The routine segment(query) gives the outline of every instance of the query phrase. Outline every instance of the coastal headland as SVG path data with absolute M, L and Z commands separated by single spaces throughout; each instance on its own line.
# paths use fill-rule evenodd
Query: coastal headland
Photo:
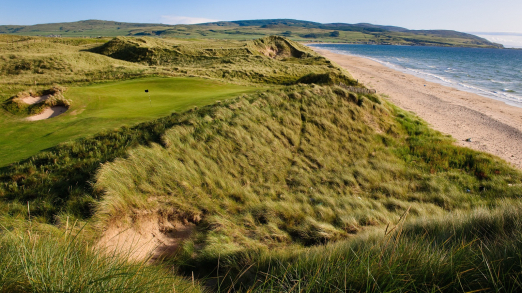
M 454 137 L 458 145 L 494 154 L 522 169 L 522 108 L 509 105 L 503 102 L 424 80 L 418 77 L 392 69 L 375 61 L 360 57 L 334 53 L 328 50 L 310 47 L 318 53 L 335 62 L 351 73 L 353 77 L 370 88 L 375 89 L 378 93 L 386 95 L 391 102 L 404 109 L 413 112 L 433 126 L 437 130 Z

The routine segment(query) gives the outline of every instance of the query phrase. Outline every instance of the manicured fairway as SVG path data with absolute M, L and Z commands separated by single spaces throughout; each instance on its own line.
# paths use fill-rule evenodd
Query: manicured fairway
M 234 97 L 242 93 L 255 91 L 260 89 L 229 84 L 197 78 L 167 78 L 156 77 L 107 83 L 83 87 L 72 87 L 65 94 L 66 98 L 72 100 L 72 106 L 66 113 L 50 119 L 32 122 L 6 114 L 0 117 L 0 167 L 32 155 L 42 150 L 56 145 L 61 142 L 90 135 L 106 129 L 112 129 L 125 125 L 133 125 L 137 123 L 168 115 L 175 111 L 182 111 L 194 106 L 202 106 L 216 101 Z M 150 101 L 149 95 L 144 92 L 149 89 Z

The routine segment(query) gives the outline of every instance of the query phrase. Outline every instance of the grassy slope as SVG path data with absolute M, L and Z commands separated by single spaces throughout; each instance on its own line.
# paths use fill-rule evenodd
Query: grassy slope
M 206 283 L 218 291 L 228 291 L 229 286 L 257 291 L 297 291 L 324 292 L 352 290 L 359 291 L 438 291 L 496 289 L 514 292 L 520 287 L 519 221 L 522 174 L 496 157 L 452 145 L 452 140 L 428 128 L 424 122 L 373 95 L 358 95 L 334 86 L 298 85 L 283 87 L 312 72 L 329 73 L 324 76 L 307 76 L 308 81 L 331 83 L 336 79 L 351 81 L 337 66 L 315 56 L 298 53 L 306 48 L 274 38 L 247 43 L 215 41 L 119 39 L 103 47 L 107 56 L 119 51 L 121 61 L 90 53 L 93 45 L 82 43 L 53 43 L 45 50 L 33 41 L 29 60 L 42 50 L 44 57 L 57 49 L 85 54 L 100 61 L 91 71 L 69 71 L 35 62 L 16 73 L 1 73 L 20 81 L 3 85 L 4 100 L 17 91 L 28 89 L 33 77 L 65 80 L 74 93 L 74 86 L 108 79 L 160 73 L 197 74 L 245 84 L 277 84 L 279 89 L 253 94 L 127 127 L 106 131 L 87 138 L 65 143 L 2 170 L 0 177 L 1 221 L 13 234 L 0 233 L 0 241 L 5 253 L 0 256 L 0 264 L 11 269 L 0 272 L 0 291 L 10 292 L 14 283 L 21 292 L 36 292 L 45 288 L 61 289 L 63 284 L 96 291 L 82 282 L 94 274 L 108 288 L 129 284 L 128 291 L 166 292 L 165 286 L 175 285 L 174 291 L 200 291 L 196 280 L 195 288 L 187 281 L 169 276 L 163 268 L 129 264 L 118 257 L 105 258 L 87 248 L 84 242 L 71 243 L 61 236 L 51 242 L 38 235 L 49 235 L 47 223 L 52 223 L 64 230 L 74 221 L 90 219 L 95 209 L 97 222 L 139 225 L 140 215 L 154 215 L 163 220 L 195 222 L 199 228 L 172 262 L 182 273 L 206 282 L 210 272 L 220 278 Z M 27 53 L 20 45 L 17 64 L 23 64 Z M 81 270 L 63 263 L 72 259 L 83 266 Z M 89 224 L 82 239 L 96 235 Z M 93 84 L 92 89 L 117 85 L 121 83 Z M 141 98 L 140 80 L 121 82 L 135 84 Z M 121 71 L 113 72 L 111 62 L 121 64 Z M 383 237 L 386 222 L 394 232 Z M 14 225 L 30 218 L 30 227 Z M 409 224 L 404 224 L 403 214 L 408 214 Z
M 44 24 L 32 26 L 0 26 L 0 33 L 27 35 L 58 35 L 70 37 L 90 36 L 88 37 L 107 36 L 154 36 L 188 38 L 203 38 L 241 40 L 250 40 L 271 35 L 282 35 L 297 41 L 311 41 L 351 43 L 368 43 L 414 45 L 456 46 L 465 46 L 480 47 L 484 46 L 501 47 L 501 45 L 491 43 L 486 40 L 472 35 L 451 31 L 417 31 L 394 27 L 390 27 L 366 24 L 323 24 L 305 21 L 282 19 L 273 20 L 274 19 L 261 20 L 225 22 L 212 23 L 200 25 L 172 25 L 127 23 L 92 20 L 67 23 Z M 331 35 L 332 31 L 339 31 L 339 36 Z
M 36 65 L 15 73 L 3 72 L 7 76 L 14 76 L 24 80 L 37 76 L 39 84 L 42 79 L 55 77 L 67 85 L 85 86 L 87 82 L 95 82 L 102 78 L 112 79 L 133 77 L 135 67 L 140 68 L 142 75 L 161 74 L 169 76 L 175 72 L 179 75 L 198 74 L 245 85 L 265 86 L 269 82 L 279 84 L 299 82 L 305 76 L 307 82 L 321 82 L 330 83 L 341 80 L 347 84 L 354 83 L 343 70 L 303 46 L 278 38 L 268 38 L 252 42 L 200 41 L 139 39 L 117 38 L 96 50 L 140 63 L 122 61 L 90 52 L 81 52 L 91 59 L 103 61 L 91 71 L 93 77 L 85 81 L 78 81 L 77 77 L 89 71 L 72 66 L 72 74 L 59 69 Z M 165 130 L 179 122 L 175 114 L 129 127 L 125 127 L 96 134 L 91 138 L 65 143 L 3 169 L 1 177 L 0 194 L 12 204 L 6 211 L 14 214 L 27 212 L 20 204 L 28 204 L 32 215 L 46 222 L 55 222 L 60 214 L 67 213 L 83 219 L 92 215 L 93 203 L 102 195 L 92 190 L 91 184 L 94 173 L 101 163 L 123 156 L 128 148 L 160 141 Z M 67 116 L 54 118 L 35 125 L 71 126 L 69 135 L 78 136 L 77 129 L 82 129 L 82 124 L 75 124 L 78 117 L 85 116 L 87 121 L 110 123 L 100 117 L 105 111 L 99 107 L 101 102 L 93 91 L 93 117 L 86 111 L 81 112 L 81 104 Z M 20 63 L 25 60 L 23 51 L 32 58 L 36 51 L 41 50 L 52 57 L 75 53 L 79 50 L 77 42 L 81 45 L 84 40 L 66 39 L 64 44 L 41 39 L 41 44 L 32 41 L 19 49 Z M 147 104 L 148 99 L 143 91 L 145 87 L 139 86 L 129 96 L 138 98 L 146 106 L 138 108 L 140 114 L 152 109 L 157 113 L 170 113 L 172 109 L 154 108 Z M 118 64 L 131 64 L 115 74 L 109 74 L 104 70 L 105 66 L 112 68 L 109 59 Z M 15 111 L 11 100 L 7 100 L 6 108 L 17 114 L 7 114 L 9 121 L 21 119 L 23 111 Z M 34 87 L 14 82 L 5 86 L 7 93 Z M 206 99 L 199 89 L 192 88 L 188 91 Z M 215 85 L 216 82 L 200 81 L 198 85 Z M 84 88 L 88 91 L 107 85 L 95 85 Z M 239 89 L 238 86 L 220 84 L 227 89 Z M 51 52 L 54 45 L 63 52 Z M 126 81 L 122 85 L 138 84 L 133 81 Z M 119 95 L 115 98 L 124 100 L 129 97 Z M 266 56 L 269 52 L 278 54 L 272 57 Z M 253 87 L 241 87 L 246 92 Z M 111 103 L 110 99 L 103 99 L 103 103 Z M 215 99 L 223 97 L 211 93 Z M 26 145 L 16 151 L 22 153 Z M 100 128 L 90 128 L 91 133 Z M 93 50 L 89 46 L 81 50 Z M 190 101 L 198 105 L 202 101 Z M 172 106 L 177 102 L 169 99 Z M 42 70 L 45 74 L 33 73 Z M 71 122 L 60 125 L 60 121 Z M 22 123 L 27 127 L 34 124 Z M 44 130 L 42 136 L 50 133 Z M 113 103 L 114 112 L 118 109 Z M 125 117 L 129 120 L 136 119 L 132 117 Z M 24 134 L 17 134 L 26 137 L 31 137 Z M 177 95 L 169 93 L 168 97 Z
M 521 220 L 519 216 L 522 211 L 519 202 L 506 202 L 497 209 L 482 208 L 471 213 L 457 213 L 443 219 L 428 217 L 420 221 L 413 221 L 403 218 L 396 226 L 392 225 L 386 234 L 384 229 L 367 235 L 329 245 L 310 248 L 270 252 L 258 254 L 254 253 L 244 255 L 241 261 L 232 263 L 227 276 L 223 271 L 218 281 L 222 288 L 234 287 L 241 292 L 326 292 L 420 292 L 519 292 L 522 288 Z
M 347 84 L 354 83 L 348 77 L 348 73 L 311 50 L 292 41 L 279 37 L 272 36 L 252 41 L 196 41 L 184 42 L 177 39 L 162 39 L 146 37 L 142 38 L 134 38 L 118 37 L 92 51 L 115 58 L 131 62 L 136 62 L 152 66 L 163 66 L 184 74 L 198 75 L 244 83 L 294 84 L 307 75 L 329 74 L 331 83 L 341 81 Z
M 0 119 L 0 166 L 29 157 L 44 149 L 54 146 L 62 142 L 91 135 L 106 130 L 110 130 L 125 125 L 129 126 L 138 123 L 164 116 L 176 111 L 184 111 L 190 107 L 204 105 L 217 100 L 226 99 L 254 89 L 247 87 L 194 78 L 157 78 L 139 79 L 80 87 L 72 87 L 65 93 L 65 97 L 73 102 L 67 113 L 51 119 L 31 122 L 19 117 L 7 115 Z M 143 90 L 148 89 L 153 103 L 149 103 L 149 97 Z
M 378 97 L 349 94 L 338 87 L 292 87 L 206 107 L 179 117 L 180 123 L 165 133 L 162 146 L 140 147 L 129 152 L 129 157 L 105 165 L 98 171 L 96 188 L 106 193 L 98 208 L 97 218 L 104 225 L 140 225 L 140 214 L 149 217 L 155 214 L 164 221 L 194 222 L 199 228 L 173 261 L 188 273 L 196 269 L 196 275 L 203 278 L 209 274 L 220 276 L 218 291 L 230 286 L 257 291 L 326 292 L 351 290 L 378 292 L 394 290 L 418 290 L 422 292 L 501 288 L 514 293 L 520 288 L 521 255 L 516 252 L 520 247 L 519 219 L 522 175 L 497 158 L 452 144 L 452 140 L 430 129 L 420 119 L 382 102 Z M 304 247 L 321 243 L 331 244 L 308 249 Z M 393 231 L 383 237 L 385 229 Z M 366 230 L 372 237 L 364 237 Z M 219 272 L 210 272 L 220 266 Z
M 95 186 L 106 194 L 99 207 L 98 215 L 106 225 L 120 221 L 140 224 L 138 214 L 157 214 L 172 220 L 195 222 L 201 230 L 186 246 L 188 255 L 197 255 L 203 259 L 221 257 L 251 249 L 283 247 L 294 244 L 310 245 L 343 239 L 366 228 L 392 222 L 409 208 L 412 216 L 433 215 L 443 216 L 449 212 L 472 209 L 487 204 L 494 205 L 497 198 L 518 197 L 522 189 L 507 184 L 522 184 L 522 173 L 511 169 L 497 158 L 452 145 L 452 141 L 428 129 L 423 122 L 383 103 L 375 96 L 356 96 L 338 88 L 304 87 L 277 91 L 227 102 L 223 105 L 209 106 L 180 118 L 181 123 L 166 132 L 163 139 L 166 146 L 140 147 L 130 152 L 129 157 L 104 165 L 98 172 Z
M 154 107 L 144 107 L 148 99 L 142 89 L 155 86 L 153 82 L 141 85 L 140 89 L 135 88 L 132 82 L 113 86 L 111 91 L 119 93 L 102 93 L 106 88 L 96 86 L 84 87 L 84 85 L 114 79 L 126 79 L 150 75 L 205 76 L 242 84 L 263 83 L 294 83 L 307 74 L 334 72 L 337 77 L 347 74 L 338 68 L 334 68 L 328 61 L 305 48 L 303 52 L 310 55 L 306 62 L 292 56 L 290 50 L 283 55 L 288 59 L 284 62 L 263 55 L 264 44 L 258 42 L 188 41 L 171 39 L 163 41 L 150 38 L 140 39 L 115 39 L 95 51 L 120 58 L 124 61 L 97 54 L 89 51 L 105 41 L 82 39 L 67 39 L 61 40 L 12 36 L 1 36 L 0 41 L 0 71 L 2 92 L 0 97 L 6 104 L 17 92 L 30 90 L 37 92 L 56 84 L 74 86 L 64 95 L 74 102 L 68 114 L 50 120 L 30 123 L 22 120 L 20 115 L 12 115 L 6 112 L 0 119 L 2 130 L 0 166 L 29 156 L 63 141 L 95 133 L 99 130 L 132 124 L 168 114 L 175 110 L 183 110 L 189 105 L 199 105 L 218 99 L 252 89 L 199 80 L 197 85 L 185 79 L 169 86 L 163 86 L 160 92 L 156 91 L 150 92 L 163 102 L 155 101 Z M 167 93 L 188 87 L 188 83 L 192 89 L 180 95 Z M 282 51 L 296 45 L 283 43 L 278 46 Z M 6 108 L 15 114 L 21 114 L 11 109 L 9 104 Z M 141 54 L 148 57 L 142 59 L 135 59 Z M 194 97 L 193 101 L 186 100 L 189 96 Z M 347 84 L 351 80 L 341 79 Z M 136 104 L 137 99 L 143 103 Z M 19 43 L 10 45 L 14 41 Z

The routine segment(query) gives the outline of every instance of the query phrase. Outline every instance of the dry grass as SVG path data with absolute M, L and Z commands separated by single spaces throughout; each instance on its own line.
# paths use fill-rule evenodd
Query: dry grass
M 92 51 L 118 59 L 153 66 L 165 67 L 177 73 L 208 77 L 243 83 L 293 84 L 303 77 L 310 74 L 324 74 L 333 76 L 334 78 L 322 82 L 332 84 L 339 81 L 349 84 L 354 84 L 348 73 L 328 60 L 304 46 L 284 38 L 271 36 L 252 41 L 241 42 L 235 41 L 183 42 L 175 39 L 139 38 L 118 37 Z M 310 80 L 309 83 L 314 82 L 319 83 L 319 80 Z
M 43 224 L 34 223 L 23 218 L 13 218 L 3 215 L 0 219 L 0 247 L 3 251 L 0 255 L 0 292 L 18 292 L 22 293 L 37 292 L 200 292 L 205 291 L 199 284 L 174 275 L 166 267 L 146 265 L 147 260 L 139 261 L 130 261 L 127 254 L 120 255 L 108 253 L 85 242 L 81 230 L 72 222 L 68 222 L 62 231 L 53 226 Z

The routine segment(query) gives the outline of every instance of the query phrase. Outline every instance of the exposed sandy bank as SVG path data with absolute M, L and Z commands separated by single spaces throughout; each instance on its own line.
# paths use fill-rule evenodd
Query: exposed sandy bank
M 68 110 L 68 108 L 63 106 L 55 106 L 44 109 L 44 111 L 39 114 L 28 117 L 27 120 L 31 121 L 35 121 L 42 120 L 55 117 L 64 113 Z
M 34 97 L 31 96 L 23 98 L 22 101 L 27 104 L 34 104 L 42 102 L 46 100 L 51 96 L 49 95 L 42 95 L 44 96 Z
M 522 169 L 522 108 L 508 105 L 502 102 L 427 81 L 423 79 L 391 69 L 377 62 L 364 58 L 333 53 L 327 50 L 310 47 L 310 48 L 338 64 L 350 72 L 352 76 L 367 86 L 374 89 L 379 93 L 388 95 L 391 102 L 404 109 L 415 113 L 430 124 L 435 129 L 453 136 L 459 145 L 494 154 Z M 471 138 L 471 142 L 466 142 L 467 138 Z
M 154 217 L 150 218 L 144 218 L 136 219 L 133 225 L 113 225 L 106 229 L 103 234 L 97 245 L 108 253 L 124 254 L 131 259 L 138 260 L 143 260 L 147 259 L 154 261 L 159 258 L 176 253 L 183 241 L 189 237 L 195 229 L 195 225 L 191 223 L 184 224 L 175 222 L 173 223 Z

